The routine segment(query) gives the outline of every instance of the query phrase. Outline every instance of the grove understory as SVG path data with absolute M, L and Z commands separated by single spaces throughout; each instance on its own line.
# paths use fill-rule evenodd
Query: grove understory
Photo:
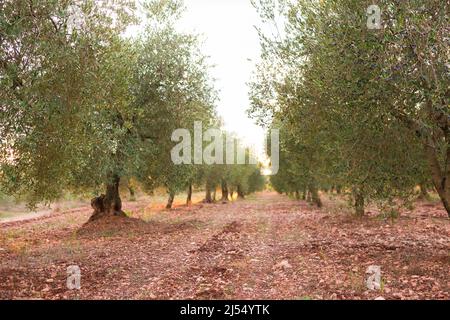
M 369 207 L 365 218 L 354 218 L 339 195 L 334 194 L 322 195 L 323 204 L 321 208 L 271 192 L 263 192 L 226 204 L 219 202 L 213 204 L 197 203 L 191 206 L 180 205 L 171 210 L 150 208 L 147 202 L 123 202 L 124 211 L 131 217 L 109 216 L 86 223 L 93 212 L 87 207 L 26 220 L 0 224 L 0 299 L 23 298 L 50 299 L 349 299 L 374 299 L 381 296 L 387 299 L 450 299 L 448 276 L 450 258 L 449 219 L 440 202 L 416 201 L 413 210 L 403 210 L 396 220 L 381 218 L 376 209 Z M 382 279 L 382 290 L 370 291 L 365 286 L 366 270 L 369 265 L 381 265 Z M 66 286 L 66 270 L 69 265 L 78 265 L 81 270 L 81 290 L 68 290 Z

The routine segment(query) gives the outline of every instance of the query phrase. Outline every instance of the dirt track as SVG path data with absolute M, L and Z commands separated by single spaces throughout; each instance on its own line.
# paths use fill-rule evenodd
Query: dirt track
M 113 218 L 84 225 L 90 213 L 87 209 L 23 223 L 0 226 L 0 298 L 91 299 L 179 299 L 183 298 L 206 299 L 372 299 L 381 296 L 387 299 L 437 298 L 449 300 L 450 240 L 450 225 L 442 208 L 419 203 L 415 211 L 393 222 L 374 218 L 357 219 L 331 209 L 333 204 L 327 201 L 325 209 L 316 209 L 303 202 L 294 201 L 274 193 L 262 193 L 245 200 L 227 204 L 197 205 L 190 207 L 181 207 L 171 211 L 151 212 L 134 208 L 134 216 L 142 219 Z M 383 289 L 377 292 L 368 291 L 364 285 L 365 271 L 369 265 L 380 265 L 382 270 Z M 66 288 L 66 267 L 77 264 L 81 269 L 81 291 L 71 291 Z

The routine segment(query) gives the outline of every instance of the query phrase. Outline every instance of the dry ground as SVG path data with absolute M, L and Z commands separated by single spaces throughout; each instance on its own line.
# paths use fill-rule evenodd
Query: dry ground
M 31 299 L 372 299 L 381 296 L 387 299 L 449 299 L 450 243 L 450 223 L 439 204 L 417 203 L 414 211 L 405 213 L 395 222 L 374 217 L 359 219 L 350 216 L 336 207 L 336 200 L 327 200 L 323 209 L 316 209 L 301 201 L 296 201 L 274 193 L 265 192 L 252 196 L 245 200 L 224 204 L 181 206 L 169 212 L 156 207 L 149 208 L 142 202 L 126 203 L 126 209 L 134 218 L 114 218 L 101 220 L 85 225 L 90 213 L 89 209 L 83 208 L 28 220 L 0 224 L 0 299 L 22 298 Z M 377 292 L 367 290 L 364 283 L 366 269 L 370 265 L 380 265 L 382 272 L 382 290 Z M 66 268 L 72 264 L 81 267 L 81 291 L 66 289 Z

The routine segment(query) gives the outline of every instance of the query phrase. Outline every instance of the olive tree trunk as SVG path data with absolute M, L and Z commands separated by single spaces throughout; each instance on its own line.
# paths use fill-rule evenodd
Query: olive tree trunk
M 354 200 L 355 214 L 360 217 L 364 216 L 365 212 L 365 201 L 363 193 L 358 189 L 354 190 Z
M 166 209 L 171 209 L 172 207 L 175 195 L 175 193 L 174 192 L 170 192 L 169 195 L 168 201 L 166 207 Z
M 205 198 L 204 202 L 207 203 L 211 203 L 213 202 L 212 193 L 212 189 L 211 185 L 207 180 L 205 188 Z
M 314 204 L 318 207 L 321 208 L 322 206 L 323 205 L 319 195 L 317 186 L 314 183 L 309 186 L 309 190 L 311 195 L 311 199 Z
M 186 202 L 187 206 L 190 206 L 192 203 L 192 184 L 190 183 L 188 187 L 187 195 L 187 199 Z
M 117 175 L 113 175 L 112 179 L 108 183 L 106 186 L 106 193 L 99 196 L 91 200 L 91 205 L 94 210 L 92 215 L 89 220 L 92 221 L 107 216 L 127 216 L 122 210 L 122 203 L 119 192 L 120 177 Z
M 450 217 L 450 120 L 447 115 L 436 111 L 433 107 L 433 103 L 429 98 L 425 105 L 431 117 L 441 129 L 442 136 L 445 142 L 445 147 L 443 156 L 444 160 L 442 165 L 439 159 L 441 156 L 436 142 L 438 138 L 436 136 L 434 131 L 427 130 L 427 126 L 424 126 L 417 122 L 404 116 L 398 116 L 401 121 L 403 121 L 406 126 L 415 132 L 417 136 L 421 139 L 426 159 L 431 172 L 431 180 L 438 194 L 449 217 Z
M 245 195 L 242 189 L 242 186 L 239 184 L 238 183 L 237 190 L 238 198 L 243 199 L 245 198 Z
M 450 217 L 450 141 L 446 151 L 446 157 L 443 170 L 442 169 L 437 156 L 436 151 L 432 144 L 427 144 L 425 147 L 425 151 L 431 171 L 432 175 L 432 181 L 435 188 L 446 210 L 449 217 Z
M 221 185 L 221 195 L 222 193 L 221 201 L 228 201 L 228 195 L 229 195 L 227 183 L 225 180 L 222 180 Z

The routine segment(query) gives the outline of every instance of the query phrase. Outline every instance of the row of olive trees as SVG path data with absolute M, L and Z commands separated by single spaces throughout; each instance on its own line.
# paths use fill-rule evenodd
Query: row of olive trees
M 192 204 L 192 195 L 193 189 L 205 191 L 205 195 L 204 202 L 211 203 L 216 201 L 216 189 L 221 188 L 221 201 L 227 201 L 234 198 L 234 195 L 242 199 L 248 194 L 263 190 L 265 186 L 265 179 L 261 174 L 261 166 L 251 153 L 242 145 L 238 139 L 234 139 L 234 147 L 231 154 L 227 154 L 225 142 L 226 142 L 226 132 L 221 131 L 220 136 L 213 138 L 212 142 L 203 140 L 202 144 L 204 148 L 211 146 L 220 146 L 220 141 L 223 141 L 221 153 L 223 157 L 215 164 L 211 164 L 204 162 L 200 164 L 191 163 L 187 164 L 176 164 L 171 160 L 172 150 L 167 150 L 160 152 L 152 162 L 145 169 L 140 171 L 139 181 L 143 190 L 150 192 L 159 187 L 164 187 L 168 195 L 168 200 L 166 208 L 171 208 L 176 194 L 187 192 L 186 204 Z M 237 164 L 238 152 L 238 145 L 244 153 L 245 151 L 245 159 L 244 164 Z M 233 163 L 227 163 L 227 160 L 231 155 L 234 159 Z M 194 150 L 191 147 L 187 152 L 192 156 Z M 213 157 L 219 150 L 213 149 L 212 153 Z M 174 145 L 169 142 L 165 145 L 172 147 Z M 217 143 L 214 139 L 219 139 Z
M 195 166 L 192 168 L 185 168 L 178 166 L 174 166 L 172 174 L 159 176 L 163 179 L 172 179 L 166 184 L 162 184 L 166 189 L 168 193 L 168 201 L 166 208 L 171 208 L 175 197 L 180 192 L 187 191 L 186 205 L 192 204 L 192 194 L 194 189 L 205 191 L 205 196 L 203 201 L 206 203 L 213 203 L 217 201 L 227 202 L 236 198 L 240 199 L 244 199 L 246 195 L 256 192 L 264 190 L 266 182 L 264 177 L 261 175 L 259 166 L 248 164 L 243 165 L 207 165 Z M 217 197 L 216 192 L 218 188 L 221 190 L 220 198 Z M 189 173 L 183 177 L 182 173 Z
M 280 23 L 284 26 L 279 33 L 269 35 L 262 30 L 263 59 L 251 88 L 252 107 L 249 112 L 261 121 L 281 129 L 280 173 L 272 179 L 273 185 L 281 191 L 294 192 L 308 187 L 312 193 L 319 188 L 323 189 L 338 186 L 350 194 L 357 214 L 363 214 L 365 205 L 370 201 L 392 202 L 396 199 L 410 199 L 415 186 L 432 184 L 439 195 L 446 210 L 450 213 L 450 109 L 448 105 L 449 61 L 449 40 L 448 1 L 376 1 L 382 12 L 380 29 L 368 28 L 366 12 L 372 1 L 346 0 L 314 1 L 299 0 L 262 1 L 255 5 L 265 23 L 277 26 L 267 30 L 280 30 Z
M 188 186 L 201 181 L 199 169 L 193 166 L 173 166 L 170 161 L 171 133 L 175 128 L 191 128 L 194 120 L 209 123 L 217 122 L 214 107 L 216 95 L 207 72 L 208 67 L 195 36 L 178 32 L 173 25 L 180 14 L 181 6 L 178 1 L 149 1 L 145 6 L 147 16 L 145 28 L 135 37 L 123 36 L 128 27 L 138 22 L 134 1 L 125 0 L 109 2 L 65 0 L 7 1 L 0 3 L 0 185 L 5 194 L 27 195 L 31 207 L 41 201 L 51 201 L 59 197 L 64 190 L 80 191 L 104 189 L 104 193 L 92 200 L 95 218 L 107 215 L 124 215 L 119 191 L 120 181 L 132 178 L 142 184 L 152 186 L 156 183 L 165 186 L 171 195 Z

